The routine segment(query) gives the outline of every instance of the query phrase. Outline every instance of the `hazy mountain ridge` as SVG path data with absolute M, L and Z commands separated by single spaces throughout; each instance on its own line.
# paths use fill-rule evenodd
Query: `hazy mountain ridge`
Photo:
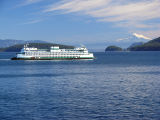
M 132 47 L 128 48 L 128 50 L 133 51 L 160 51 L 160 37 L 155 39 L 154 39 L 148 42 L 143 44 L 144 45 L 139 45 Z
M 132 44 L 127 48 L 131 48 L 136 46 L 146 44 L 143 42 L 136 42 Z
M 31 43 L 30 42 L 29 47 L 35 47 L 39 49 L 50 49 L 51 46 L 59 46 L 62 50 L 63 48 L 68 49 L 72 49 L 75 47 L 73 46 L 59 44 L 49 43 Z M 19 51 L 23 48 L 24 44 L 18 44 L 8 47 L 4 48 L 0 48 L 0 52 L 21 52 Z
M 0 48 L 3 48 L 11 46 L 18 44 L 22 44 L 31 43 L 50 43 L 45 41 L 39 40 L 22 40 L 8 39 L 3 39 L 5 40 L 0 39 Z

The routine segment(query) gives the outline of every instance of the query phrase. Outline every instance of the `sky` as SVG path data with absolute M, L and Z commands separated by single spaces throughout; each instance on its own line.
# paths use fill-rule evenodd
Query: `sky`
M 109 45 L 117 45 L 121 47 L 126 47 L 132 43 L 141 41 L 146 42 L 155 38 L 160 37 L 160 0 L 0 0 L 0 39 L 6 39 L 29 40 L 42 40 L 51 42 L 56 43 L 72 45 L 78 45 L 82 44 L 91 49 L 103 49 Z

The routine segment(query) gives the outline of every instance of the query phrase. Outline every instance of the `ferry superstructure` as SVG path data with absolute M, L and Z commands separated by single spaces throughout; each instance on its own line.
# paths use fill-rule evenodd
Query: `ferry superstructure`
M 14 60 L 62 60 L 66 59 L 64 60 L 71 59 L 94 59 L 94 57 L 93 53 L 89 53 L 86 47 L 82 47 L 71 49 L 60 49 L 59 46 L 55 46 L 49 47 L 51 48 L 47 50 L 45 49 L 40 49 L 32 47 L 28 47 L 28 45 L 23 45 L 25 46 L 21 49 L 20 53 L 17 53 L 15 57 L 11 59 Z

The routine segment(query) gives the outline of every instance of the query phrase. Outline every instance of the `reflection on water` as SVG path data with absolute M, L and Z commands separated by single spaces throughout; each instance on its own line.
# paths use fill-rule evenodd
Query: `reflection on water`
M 97 59 L 92 61 L 17 61 L 3 60 L 8 59 L 14 54 L 12 53 L 0 53 L 0 119 L 11 120 L 107 120 L 124 120 L 128 119 L 135 120 L 160 120 L 160 79 L 159 81 L 160 73 L 160 56 L 159 52 L 134 52 L 128 53 L 114 52 L 112 53 L 96 53 L 95 55 Z

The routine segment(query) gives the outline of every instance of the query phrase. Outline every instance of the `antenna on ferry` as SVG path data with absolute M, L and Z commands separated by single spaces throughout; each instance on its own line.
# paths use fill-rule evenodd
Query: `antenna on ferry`
M 26 47 L 28 47 L 28 45 L 30 44 L 26 43 Z
M 86 47 L 82 44 L 80 44 L 82 48 L 83 46 L 84 48 Z

